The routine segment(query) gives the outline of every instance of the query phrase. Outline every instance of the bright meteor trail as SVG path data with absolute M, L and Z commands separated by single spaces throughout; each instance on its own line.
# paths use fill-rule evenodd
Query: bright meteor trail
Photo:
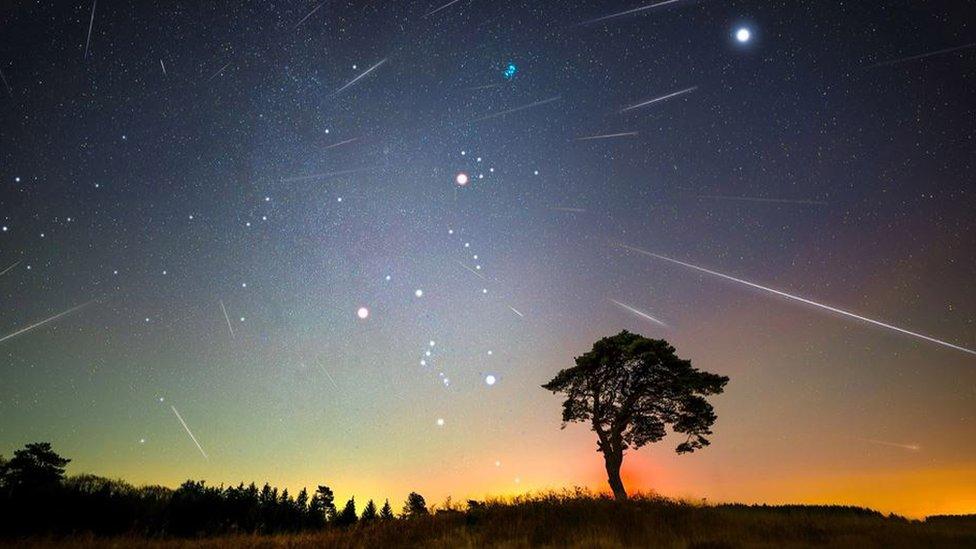
M 87 35 L 85 48 L 84 59 L 87 60 L 89 49 L 92 30 L 97 0 L 93 0 L 91 11 L 90 22 Z
M 624 11 L 611 14 L 586 21 L 580 24 L 585 25 L 610 19 L 644 11 L 681 1 L 682 0 L 665 0 L 660 2 Z
M 0 272 L 0 276 L 4 275 L 5 274 L 14 268 L 21 263 L 22 260 L 19 260 L 14 263 L 1 271 Z
M 622 248 L 676 264 L 695 270 L 732 281 L 796 301 L 810 305 L 871 324 L 950 348 L 976 356 L 976 351 L 941 340 L 856 314 L 771 288 L 701 267 L 637 248 L 621 244 L 616 245 Z
M 620 302 L 613 299 L 608 299 L 613 303 L 631 312 L 640 317 L 650 321 L 664 327 L 668 327 L 665 323 L 635 308 Z
M 694 86 L 681 90 L 643 102 L 623 108 L 619 112 L 621 113 L 642 107 L 688 93 L 695 91 L 698 86 Z
M 299 22 L 294 25 L 293 29 L 295 29 L 301 25 L 310 17 L 320 9 L 324 4 L 324 2 L 322 2 L 301 19 Z
M 224 316 L 232 339 L 236 337 L 235 336 L 229 316 L 225 307 L 221 299 L 220 303 L 219 301 Z
M 94 302 L 93 300 L 69 309 L 65 311 L 21 329 L 0 338 L 0 343 L 37 328 L 54 321 L 71 313 L 81 309 Z
M 422 17 L 426 17 L 425 18 L 438 12 L 456 3 L 461 0 L 453 0 L 429 12 Z
M 184 428 L 191 439 L 197 447 L 205 459 L 209 460 L 207 455 L 197 440 L 184 420 L 174 406 L 170 405 L 172 410 Z
M 388 60 L 384 58 L 384 59 L 380 61 L 353 79 L 333 93 L 333 95 L 337 95 L 354 84 L 359 80 L 366 76 L 374 70 L 384 64 Z

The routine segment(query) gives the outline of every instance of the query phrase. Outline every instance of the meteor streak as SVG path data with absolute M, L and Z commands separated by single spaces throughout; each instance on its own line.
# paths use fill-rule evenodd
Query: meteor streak
M 355 173 L 376 169 L 375 167 L 365 167 L 361 168 L 358 168 L 346 170 L 301 176 L 290 177 L 281 179 L 281 182 L 292 182 L 326 178 Z
M 175 407 L 171 405 L 171 409 L 179 420 L 182 425 L 191 439 L 197 447 L 205 459 L 209 460 L 207 455 L 193 434 L 188 426 Z
M 56 320 L 71 313 L 81 309 L 94 302 L 96 300 L 92 300 L 69 309 L 65 311 L 21 329 L 0 338 L 0 343 Z
M 943 49 L 911 56 L 891 60 L 870 65 L 865 68 L 874 68 L 884 66 L 889 66 L 911 61 L 963 50 L 976 46 L 976 42 L 967 44 Z
M 659 97 L 633 105 L 624 108 L 619 111 L 621 113 L 642 107 L 688 93 L 695 91 L 698 86 L 693 86 L 688 88 L 681 90 Z
M 681 1 L 682 0 L 666 0 L 656 3 L 608 15 L 582 22 L 580 25 L 585 25 L 610 19 L 644 11 Z
M 898 443 L 874 439 L 861 438 L 862 441 L 874 444 L 881 445 L 903 449 L 917 452 L 922 448 L 917 444 L 908 444 Z
M 773 203 L 799 204 L 814 205 L 829 205 L 824 201 L 799 199 L 762 198 L 764 197 L 734 196 L 712 195 L 700 195 L 699 198 L 719 200 L 742 201 Z
M 457 261 L 458 264 L 475 275 L 484 280 L 488 280 L 482 274 L 471 268 L 460 261 Z
M 164 75 L 167 75 L 166 68 L 164 63 L 162 59 L 160 59 L 160 64 Z
M 14 263 L 1 271 L 0 272 L 0 276 L 4 275 L 5 274 L 14 268 L 21 263 L 22 260 L 19 260 Z
M 220 300 L 220 305 L 228 327 L 232 340 L 235 336 L 230 319 L 222 300 Z
M 645 319 L 664 327 L 668 327 L 665 323 L 637 309 L 625 304 L 615 300 L 608 299 L 613 303 Z
M 570 212 L 583 213 L 587 210 L 581 208 L 565 207 L 549 207 L 550 210 Z
M 471 123 L 482 121 L 499 117 L 516 112 L 553 102 L 561 99 L 561 96 L 555 96 L 550 98 L 499 112 L 490 114 L 471 120 Z
M 303 23 L 323 6 L 325 2 L 322 2 L 317 6 L 313 9 L 297 23 L 294 25 L 293 30 L 296 29 Z
M 322 150 L 326 150 L 341 146 L 342 145 L 357 141 L 359 139 L 357 138 L 353 138 L 329 145 L 323 148 Z
M 322 372 L 326 375 L 334 387 L 338 392 L 339 388 L 334 379 L 325 367 L 318 363 L 316 363 L 319 367 Z
M 83 59 L 87 60 L 89 52 L 89 48 L 91 35 L 93 26 L 94 17 L 97 0 L 93 0 L 90 19 L 90 22 L 87 35 L 85 51 Z
M 521 317 L 524 317 L 524 314 L 520 312 L 513 307 L 509 306 L 510 310 L 511 310 L 516 314 Z
M 466 89 L 471 90 L 478 90 L 495 88 L 507 85 L 504 83 L 495 83 L 497 84 L 492 84 L 475 86 L 466 88 Z
M 426 17 L 425 18 L 446 8 L 456 3 L 461 0 L 453 0 L 429 12 L 422 17 Z
M 625 137 L 638 136 L 638 132 L 634 131 L 629 132 L 625 132 L 608 134 L 604 134 L 589 136 L 575 138 L 578 141 L 595 140 L 615 138 L 621 137 Z
M 384 59 L 380 61 L 353 79 L 333 93 L 333 96 L 337 95 L 343 91 L 351 86 L 359 80 L 366 76 L 374 70 L 379 67 L 387 61 L 385 57 Z
M 774 294 L 783 297 L 864 322 L 930 342 L 976 356 L 976 350 L 970 349 L 928 336 L 850 312 L 771 288 L 701 267 L 637 248 L 621 244 L 616 246 L 632 251 L 679 265 Z
M 208 82 L 212 80 L 219 75 L 231 64 L 233 60 L 229 61 L 214 73 L 207 79 L 207 83 Z
M 2 80 L 10 98 L 13 99 L 12 90 L 4 74 L 3 73 L 2 69 L 0 69 L 0 80 Z

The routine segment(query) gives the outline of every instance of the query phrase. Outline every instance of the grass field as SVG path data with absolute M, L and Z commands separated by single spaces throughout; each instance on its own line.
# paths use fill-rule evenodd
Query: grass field
M 207 548 L 310 547 L 372 548 L 395 547 L 661 547 L 688 548 L 783 547 L 976 547 L 976 516 L 911 521 L 860 508 L 832 506 L 795 506 L 695 505 L 641 496 L 624 503 L 578 493 L 548 494 L 504 500 L 491 500 L 464 508 L 440 509 L 428 517 L 371 522 L 344 529 L 333 528 L 317 532 L 270 536 L 229 536 L 195 539 L 96 538 L 85 536 L 63 539 L 27 539 L 14 544 L 30 547 L 76 546 L 83 547 Z

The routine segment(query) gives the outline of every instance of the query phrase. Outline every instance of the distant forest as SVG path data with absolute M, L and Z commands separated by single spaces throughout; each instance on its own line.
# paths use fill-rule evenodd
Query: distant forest
M 48 442 L 28 444 L 15 452 L 11 459 L 0 458 L 0 536 L 14 536 L 41 534 L 63 535 L 86 532 L 101 536 L 128 534 L 147 536 L 205 536 L 232 533 L 279 533 L 321 529 L 329 527 L 347 527 L 362 521 L 409 519 L 430 514 L 424 498 L 415 492 L 409 495 L 400 513 L 395 514 L 387 499 L 380 508 L 371 499 L 357 513 L 355 498 L 350 498 L 340 510 L 335 504 L 333 492 L 328 486 L 320 485 L 311 494 L 304 488 L 296 494 L 267 485 L 207 486 L 204 481 L 188 480 L 176 489 L 159 486 L 135 487 L 125 482 L 87 474 L 65 477 L 65 466 L 71 461 L 57 454 Z

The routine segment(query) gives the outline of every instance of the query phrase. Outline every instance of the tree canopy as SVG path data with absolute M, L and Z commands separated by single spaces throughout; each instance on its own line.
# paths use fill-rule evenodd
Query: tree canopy
M 407 518 L 413 518 L 428 515 L 429 511 L 424 497 L 418 493 L 412 491 L 408 496 L 403 509 L 403 516 Z
M 722 393 L 729 378 L 692 368 L 691 362 L 678 357 L 669 342 L 623 331 L 616 335 L 599 339 L 589 351 L 575 359 L 575 366 L 558 372 L 543 388 L 566 396 L 562 413 L 563 427 L 572 422 L 589 422 L 598 439 L 598 450 L 604 454 L 611 487 L 619 500 L 627 497 L 618 474 L 625 450 L 660 441 L 666 436 L 668 427 L 674 432 L 686 436 L 676 447 L 677 453 L 692 452 L 708 445 L 716 415 L 712 406 L 704 397 Z

